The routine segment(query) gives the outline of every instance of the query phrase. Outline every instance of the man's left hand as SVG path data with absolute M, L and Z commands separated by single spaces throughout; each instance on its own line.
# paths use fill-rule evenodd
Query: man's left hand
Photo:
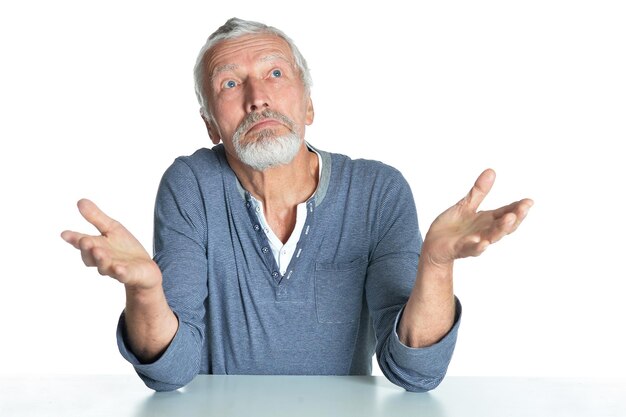
M 516 230 L 527 214 L 533 204 L 532 200 L 526 198 L 494 210 L 484 211 L 477 211 L 479 206 L 492 187 L 495 180 L 495 172 L 491 169 L 486 169 L 479 176 L 468 194 L 456 204 L 438 216 L 432 224 L 425 238 L 420 262 L 427 262 L 435 266 L 449 267 L 455 259 L 480 255 L 490 245 Z

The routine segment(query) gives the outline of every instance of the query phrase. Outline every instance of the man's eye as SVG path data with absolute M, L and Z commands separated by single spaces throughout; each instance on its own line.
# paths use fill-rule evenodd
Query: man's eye
M 282 75 L 282 71 L 278 69 L 274 69 L 271 73 L 272 77 L 277 78 L 281 77 Z
M 235 87 L 236 87 L 237 83 L 233 80 L 229 80 L 223 83 L 223 87 L 227 89 L 231 89 Z

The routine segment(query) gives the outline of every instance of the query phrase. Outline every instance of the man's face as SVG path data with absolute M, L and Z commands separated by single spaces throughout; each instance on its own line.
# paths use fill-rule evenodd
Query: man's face
M 241 160 L 241 149 L 248 147 L 252 149 L 257 145 L 267 149 L 280 148 L 280 142 L 290 142 L 285 138 L 291 135 L 292 146 L 295 139 L 300 145 L 304 137 L 305 126 L 313 122 L 313 105 L 302 81 L 300 72 L 295 63 L 288 44 L 282 38 L 269 34 L 255 34 L 220 42 L 210 50 L 205 71 L 207 75 L 204 87 L 208 106 L 214 120 L 208 123 L 209 133 L 213 142 L 217 144 L 221 140 L 230 156 Z M 253 153 L 260 153 L 255 149 Z

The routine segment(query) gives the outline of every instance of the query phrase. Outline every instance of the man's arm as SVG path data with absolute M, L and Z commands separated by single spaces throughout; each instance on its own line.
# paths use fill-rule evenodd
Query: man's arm
M 179 388 L 190 382 L 201 370 L 203 344 L 205 340 L 206 318 L 205 302 L 207 297 L 206 218 L 197 179 L 187 164 L 177 159 L 165 172 L 160 183 L 155 205 L 154 261 L 125 228 L 102 214 L 92 203 L 82 200 L 78 205 L 84 217 L 98 228 L 102 236 L 91 236 L 67 231 L 62 234 L 64 239 L 79 249 L 86 265 L 96 266 L 101 274 L 109 275 L 126 285 L 127 307 L 120 317 L 117 332 L 118 347 L 123 357 L 130 362 L 147 386 L 160 392 Z
M 178 320 L 168 305 L 162 287 L 162 278 L 160 269 L 136 238 L 122 225 L 105 214 L 91 201 L 84 199 L 78 202 L 78 208 L 81 214 L 86 220 L 97 228 L 101 235 L 93 236 L 71 231 L 64 231 L 61 236 L 64 240 L 80 250 L 82 259 L 86 266 L 95 267 L 101 275 L 109 276 L 124 284 L 126 292 L 126 303 L 125 314 L 126 332 L 131 349 L 140 361 L 144 363 L 152 362 L 160 356 L 170 343 L 176 333 L 178 326 Z
M 403 344 L 415 348 L 431 346 L 443 338 L 453 326 L 455 314 L 455 301 L 453 291 L 453 260 L 470 256 L 479 256 L 490 245 L 516 230 L 527 214 L 533 203 L 531 199 L 524 199 L 498 209 L 489 211 L 477 211 L 478 207 L 490 190 L 495 180 L 495 171 L 488 169 L 481 174 L 466 197 L 437 217 L 431 226 L 425 238 L 422 248 L 416 281 L 398 326 L 398 335 Z

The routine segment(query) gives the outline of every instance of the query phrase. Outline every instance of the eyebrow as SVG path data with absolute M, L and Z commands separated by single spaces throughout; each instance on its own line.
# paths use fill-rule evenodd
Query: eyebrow
M 234 64 L 224 64 L 226 65 L 221 65 L 215 68 L 213 71 L 211 75 L 211 80 L 214 80 L 220 73 L 232 71 L 238 68 L 238 65 Z
M 216 67 L 213 71 L 211 75 L 211 82 L 220 74 L 226 72 L 231 72 L 235 70 L 239 67 L 237 64 L 225 64 Z M 272 61 L 281 60 L 293 66 L 293 63 L 286 58 L 283 54 L 271 54 L 261 58 L 259 61 L 262 62 L 268 62 Z
M 287 62 L 290 63 L 290 61 L 282 54 L 271 54 L 266 56 L 265 56 L 260 59 L 261 62 L 265 62 L 277 60 L 282 60 Z

